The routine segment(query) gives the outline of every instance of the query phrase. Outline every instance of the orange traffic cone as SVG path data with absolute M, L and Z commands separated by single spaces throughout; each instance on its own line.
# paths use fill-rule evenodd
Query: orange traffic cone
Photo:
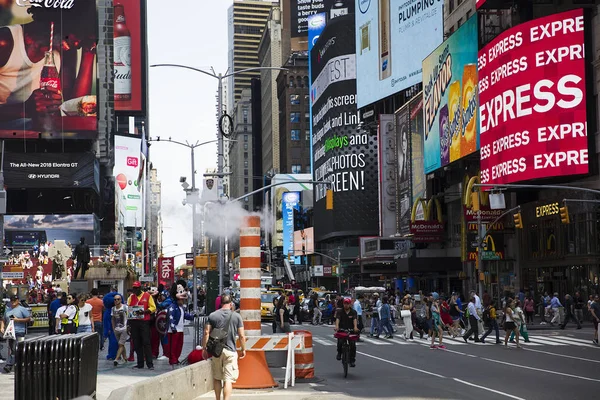
M 278 385 L 274 380 L 268 367 L 264 351 L 248 351 L 243 359 L 238 359 L 239 371 L 239 377 L 232 387 L 239 389 L 257 389 L 277 387 Z

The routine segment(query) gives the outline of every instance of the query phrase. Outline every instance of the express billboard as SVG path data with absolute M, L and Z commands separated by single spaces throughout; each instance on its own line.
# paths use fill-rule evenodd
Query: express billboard
M 142 17 L 141 0 L 119 0 L 114 2 L 114 25 L 113 29 L 114 45 L 114 91 L 115 111 L 141 111 L 143 102 L 142 80 L 143 62 L 144 35 L 142 27 Z
M 124 222 L 124 227 L 137 227 L 142 226 L 142 195 L 140 186 L 138 181 L 140 176 L 140 167 L 142 166 L 141 143 L 141 139 L 135 137 L 114 135 L 115 147 L 115 164 L 113 170 L 113 174 L 122 192 L 126 212 Z
M 480 129 L 481 133 L 481 183 L 505 184 L 527 180 L 559 176 L 583 174 L 588 173 L 588 140 L 587 136 L 584 37 L 584 16 L 582 8 L 529 21 L 505 31 L 479 52 Z
M 424 173 L 430 173 L 479 149 L 479 126 L 477 122 L 478 99 L 477 92 L 477 17 L 473 16 L 446 41 L 423 60 L 423 107 L 424 129 Z
M 354 15 L 344 15 L 329 21 L 313 48 L 311 54 L 311 95 L 312 106 L 314 179 L 318 181 L 330 181 L 334 193 L 334 210 L 326 210 L 325 194 L 327 187 L 323 185 L 315 185 L 314 219 L 319 222 L 315 227 L 315 240 L 319 241 L 336 236 L 361 235 L 372 235 L 378 233 L 378 151 L 376 131 L 358 129 L 360 120 L 356 104 L 356 61 L 354 35 Z
M 289 0 L 290 19 L 290 34 L 292 38 L 301 37 L 307 37 L 309 28 L 309 17 L 319 13 L 325 13 L 328 20 L 344 15 L 353 14 L 355 7 L 354 0 Z
M 98 22 L 96 2 L 87 0 L 25 2 L 20 0 L 14 2 L 2 2 L 0 6 L 0 20 L 5 22 L 0 29 L 0 40 L 7 45 L 0 46 L 0 134 L 12 137 L 34 137 L 40 133 L 65 133 L 97 131 L 97 111 L 96 46 L 98 34 Z
M 357 84 L 358 106 L 360 108 L 405 89 L 422 81 L 422 68 L 421 61 L 443 41 L 443 0 L 412 1 L 400 0 L 357 0 L 356 21 L 356 46 L 357 68 L 361 78 Z
M 99 191 L 99 169 L 97 161 L 93 153 L 82 152 L 78 153 L 13 153 L 5 152 L 4 157 L 4 181 L 6 186 L 13 189 L 28 188 L 40 189 L 45 188 L 92 188 Z

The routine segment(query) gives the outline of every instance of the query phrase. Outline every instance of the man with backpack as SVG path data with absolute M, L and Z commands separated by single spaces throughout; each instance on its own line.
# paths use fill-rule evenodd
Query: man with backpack
M 483 313 L 483 319 L 484 325 L 488 327 L 488 328 L 484 335 L 480 339 L 482 343 L 485 343 L 485 339 L 494 329 L 496 334 L 496 344 L 500 344 L 501 342 L 499 338 L 499 329 L 497 321 L 497 317 L 496 310 L 492 301 L 485 309 Z
M 236 336 L 238 336 L 241 347 L 241 355 L 239 359 L 246 357 L 246 350 L 245 346 L 246 340 L 243 325 L 243 321 L 240 315 L 232 310 L 232 298 L 228 295 L 221 295 L 221 308 L 209 315 L 207 323 L 205 325 L 202 344 L 203 352 L 203 358 L 207 360 L 209 353 L 212 357 L 212 371 L 213 375 L 215 396 L 217 400 L 220 400 L 222 390 L 224 400 L 230 399 L 233 389 L 232 385 L 236 382 L 239 375 L 238 360 L 238 355 L 236 349 Z

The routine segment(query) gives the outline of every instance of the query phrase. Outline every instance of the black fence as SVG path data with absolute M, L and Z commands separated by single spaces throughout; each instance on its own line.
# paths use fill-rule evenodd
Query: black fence
M 55 335 L 28 340 L 18 343 L 16 356 L 15 375 L 15 400 L 69 400 L 81 396 L 90 396 L 95 398 L 98 363 L 99 336 L 95 333 L 79 333 L 81 334 Z

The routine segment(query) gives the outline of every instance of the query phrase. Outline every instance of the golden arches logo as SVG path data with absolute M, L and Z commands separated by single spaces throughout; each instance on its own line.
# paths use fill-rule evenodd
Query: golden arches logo
M 439 223 L 443 223 L 441 203 L 437 197 L 433 197 L 428 200 L 417 198 L 412 207 L 411 214 L 411 222 L 416 222 L 416 215 L 418 208 L 419 204 L 421 204 L 423 209 L 425 221 L 430 221 L 432 217 L 432 211 L 435 211 L 436 219 Z M 432 210 L 432 207 L 435 203 L 435 210 Z
M 474 185 L 477 184 L 481 184 L 480 177 L 476 176 L 470 177 L 466 174 L 464 182 L 463 203 L 467 208 L 472 208 L 472 200 L 471 193 L 473 193 Z M 486 206 L 489 204 L 489 195 L 486 191 L 482 191 L 479 187 L 475 189 L 480 193 L 480 204 Z
M 484 239 L 482 243 L 483 245 L 483 250 L 488 251 L 496 252 L 496 248 L 494 240 L 492 236 L 488 234 Z M 491 247 L 490 245 L 491 243 Z
M 546 242 L 546 249 L 550 251 L 555 251 L 556 249 L 556 236 L 552 233 L 550 234 L 549 234 L 547 239 Z

